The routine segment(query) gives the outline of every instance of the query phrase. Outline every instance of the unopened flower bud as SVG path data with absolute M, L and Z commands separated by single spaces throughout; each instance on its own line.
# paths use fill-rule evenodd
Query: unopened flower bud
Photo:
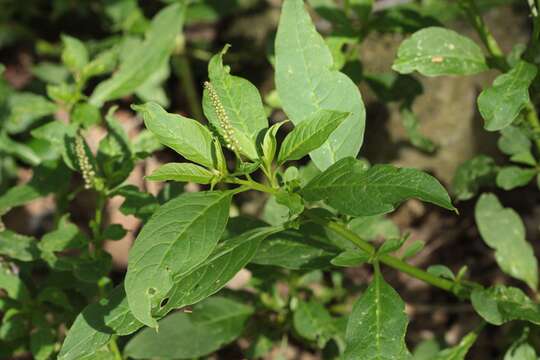
M 231 124 L 230 120 L 225 109 L 222 104 L 220 99 L 216 91 L 211 83 L 207 81 L 203 84 L 207 90 L 213 107 L 217 116 L 219 124 L 222 130 L 222 135 L 226 145 L 230 150 L 240 153 L 241 149 L 239 142 L 235 136 L 234 129 Z
M 85 184 L 85 189 L 89 189 L 94 187 L 95 173 L 92 166 L 86 153 L 83 138 L 79 135 L 77 135 L 75 141 L 75 151 L 77 158 L 79 167 L 83 177 Z

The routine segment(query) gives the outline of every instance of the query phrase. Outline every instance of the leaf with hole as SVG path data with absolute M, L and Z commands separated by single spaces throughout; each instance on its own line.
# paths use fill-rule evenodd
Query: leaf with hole
M 157 327 L 157 322 L 152 316 L 152 310 L 157 307 L 174 286 L 173 278 L 187 273 L 203 262 L 213 251 L 225 228 L 228 218 L 229 207 L 233 193 L 229 191 L 212 191 L 210 192 L 186 193 L 166 203 L 159 208 L 141 231 L 129 253 L 128 269 L 125 280 L 125 287 L 130 308 L 137 319 L 148 326 Z

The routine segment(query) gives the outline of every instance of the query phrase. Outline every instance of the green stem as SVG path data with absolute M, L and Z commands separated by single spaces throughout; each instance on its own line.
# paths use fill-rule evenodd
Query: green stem
M 533 131 L 535 142 L 536 148 L 540 154 L 540 122 L 537 111 L 530 100 L 525 106 L 524 111 L 525 117 L 527 121 L 531 127 Z
M 94 251 L 99 251 L 101 244 L 101 229 L 102 225 L 104 208 L 106 203 L 106 194 L 102 193 L 103 192 L 98 192 L 98 196 L 96 202 L 96 206 L 94 218 L 91 223 L 92 239 L 95 247 Z
M 491 56 L 493 60 L 493 65 L 502 72 L 508 71 L 510 67 L 497 41 L 488 27 L 485 23 L 474 0 L 459 0 L 460 6 L 464 9 Z M 538 114 L 532 102 L 530 100 L 526 105 L 524 112 L 525 117 L 535 133 L 535 144 L 539 153 L 540 153 L 540 123 Z M 540 35 L 540 21 L 537 15 L 533 20 L 533 32 L 531 40 L 531 43 L 534 43 Z M 540 0 L 535 0 L 537 9 Z
M 190 111 L 193 117 L 200 121 L 204 118 L 201 106 L 200 107 L 201 102 L 198 94 L 197 89 L 193 75 L 191 66 L 188 56 L 182 53 L 181 53 L 173 58 L 173 65 L 176 72 L 182 83 L 184 92 L 189 105 Z
M 272 165 L 270 164 L 262 164 L 261 168 L 264 174 L 270 183 L 270 185 L 274 188 L 279 188 L 279 186 L 277 182 L 275 174 L 275 170 L 272 169 Z
M 378 261 L 386 265 L 439 288 L 449 292 L 459 297 L 465 298 L 469 296 L 471 290 L 461 284 L 444 278 L 438 277 L 423 270 L 413 266 L 391 255 L 385 254 L 378 257 Z M 359 248 L 371 256 L 375 256 L 376 252 L 375 247 L 341 224 L 337 222 L 317 217 L 317 216 L 309 212 L 305 214 L 313 221 L 327 228 L 355 244 Z
M 487 49 L 493 60 L 493 64 L 499 69 L 504 72 L 508 71 L 509 66 L 501 49 L 497 41 L 490 30 L 485 23 L 474 0 L 459 0 L 459 4 L 466 13 Z
M 117 360 L 123 360 L 122 354 L 121 353 L 118 347 L 116 340 L 117 336 L 115 335 L 113 335 L 109 344 L 109 347 L 114 356 L 114 359 Z
M 276 194 L 280 191 L 279 190 L 251 180 L 246 180 L 237 178 L 234 178 L 230 179 L 225 179 L 226 182 L 234 184 L 243 185 L 250 188 L 250 189 L 268 193 L 272 194 Z
M 345 14 L 348 14 L 350 10 L 350 0 L 344 0 L 343 3 L 343 10 Z

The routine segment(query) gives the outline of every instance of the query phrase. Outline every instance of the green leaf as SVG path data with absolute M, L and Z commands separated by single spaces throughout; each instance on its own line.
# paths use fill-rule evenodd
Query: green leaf
M 125 287 L 131 311 L 140 321 L 149 326 L 156 327 L 157 323 L 151 314 L 152 309 L 158 306 L 174 285 L 173 278 L 187 273 L 203 262 L 213 251 L 226 226 L 231 198 L 233 193 L 229 191 L 217 191 L 213 192 L 186 193 L 168 202 L 159 208 L 141 231 L 129 253 L 128 269 L 125 280 Z
M 500 169 L 499 173 L 497 175 L 496 180 L 497 186 L 505 190 L 511 190 L 515 188 L 527 185 L 535 176 L 539 172 L 535 169 L 523 168 L 516 166 L 508 166 Z
M 66 124 L 58 120 L 53 120 L 39 127 L 32 130 L 31 133 L 32 136 L 37 139 L 48 141 L 51 145 L 60 155 L 64 149 L 64 136 L 72 137 L 76 135 L 77 126 L 73 124 Z
M 403 108 L 400 113 L 401 114 L 402 122 L 404 127 L 412 145 L 423 151 L 430 153 L 434 152 L 436 150 L 436 146 L 434 142 L 421 133 L 418 128 L 419 126 L 419 122 L 416 116 L 411 109 L 407 108 Z
M 415 256 L 421 252 L 425 246 L 424 242 L 420 240 L 414 240 L 411 244 L 404 248 L 401 257 L 402 260 L 406 260 Z
M 221 104 L 229 121 L 234 133 L 234 137 L 239 143 L 241 153 L 253 160 L 258 158 L 255 143 L 255 142 L 262 130 L 267 128 L 268 124 L 266 116 L 260 95 L 256 87 L 247 80 L 230 74 L 230 68 L 223 65 L 223 56 L 227 51 L 230 46 L 225 46 L 221 52 L 213 56 L 209 63 L 208 68 L 209 77 L 211 85 Z M 210 90 L 206 87 L 203 94 L 203 109 L 206 116 L 212 125 L 224 136 L 225 132 L 221 117 L 217 112 Z
M 41 326 L 36 328 L 30 335 L 30 349 L 35 360 L 45 360 L 50 359 L 51 355 L 54 353 L 56 341 L 56 335 L 54 330 L 46 323 Z
M 159 322 L 160 329 L 158 333 L 152 329 L 145 329 L 132 338 L 126 346 L 124 354 L 130 358 L 139 359 L 161 358 L 166 359 L 189 359 L 201 357 L 210 354 L 240 336 L 243 332 L 245 323 L 253 312 L 252 307 L 233 300 L 221 297 L 212 297 L 194 306 L 191 314 L 179 312 L 172 314 Z
M 197 121 L 175 114 L 168 113 L 156 103 L 147 103 L 143 105 L 133 106 L 135 110 L 142 114 L 146 127 L 155 134 L 160 142 L 164 145 L 169 147 L 187 159 L 210 168 L 214 166 L 212 143 L 212 134 L 207 128 Z
M 70 222 L 68 216 L 66 215 L 60 219 L 56 230 L 44 235 L 38 245 L 39 249 L 43 252 L 53 253 L 62 251 L 68 249 L 81 248 L 88 244 L 88 239 L 84 234 L 80 232 L 77 226 Z
M 334 266 L 347 267 L 354 267 L 362 265 L 370 260 L 371 256 L 365 252 L 354 249 L 355 250 L 347 250 L 341 253 L 337 256 L 332 259 L 331 262 Z
M 48 97 L 56 102 L 61 104 L 65 104 L 70 106 L 76 103 L 81 100 L 82 94 L 75 83 L 66 83 L 64 82 L 57 85 L 55 84 L 49 84 L 46 88 L 46 92 Z
M 438 265 L 432 265 L 427 268 L 427 272 L 438 277 L 445 278 L 452 280 L 455 280 L 455 276 L 451 269 L 444 265 L 436 264 Z
M 305 156 L 312 151 L 317 149 L 324 144 L 334 131 L 350 114 L 346 113 L 322 109 L 308 116 L 308 118 L 302 120 L 298 124 L 286 137 L 283 142 L 278 157 L 278 164 L 282 164 L 286 161 L 293 160 L 298 160 Z
M 365 124 L 365 111 L 361 96 L 356 85 L 344 74 L 334 69 L 333 57 L 324 40 L 317 32 L 304 6 L 303 0 L 286 0 L 283 5 L 282 12 L 275 43 L 276 61 L 276 87 L 285 112 L 293 123 L 297 125 L 317 112 L 324 109 L 343 112 L 350 114 L 321 147 L 311 152 L 310 156 L 319 169 L 324 170 L 337 161 L 348 156 L 356 156 L 362 144 Z
M 344 359 L 380 360 L 385 359 L 408 359 L 410 355 L 405 344 L 405 337 L 408 320 L 405 311 L 405 305 L 395 290 L 387 284 L 378 272 L 373 279 L 371 284 L 354 305 L 352 312 L 349 317 L 346 334 L 346 340 L 347 346 L 345 350 Z
M 497 143 L 500 150 L 504 153 L 508 155 L 515 155 L 520 153 L 529 152 L 532 144 L 527 134 L 521 127 L 511 125 L 506 127 L 500 131 L 501 135 Z
M 428 340 L 424 340 L 419 344 L 415 347 L 412 358 L 414 360 L 431 360 L 439 353 L 440 349 L 438 342 L 434 339 L 430 339 Z
M 89 103 L 82 102 L 74 105 L 69 123 L 81 125 L 85 128 L 89 128 L 100 123 L 101 121 L 101 116 L 99 108 Z M 62 126 L 66 126 L 66 124 L 62 123 Z
M 170 76 L 170 67 L 168 63 L 165 63 L 161 68 L 157 69 L 151 77 L 145 81 L 142 85 L 137 88 L 135 92 L 137 96 L 146 102 L 151 101 L 156 102 L 162 106 L 168 107 L 170 102 L 165 91 L 163 87 L 164 83 Z
M 486 244 L 495 250 L 495 258 L 500 268 L 507 274 L 525 282 L 533 289 L 537 289 L 538 283 L 538 265 L 532 248 L 525 238 L 525 227 L 519 215 L 512 208 L 504 208 L 495 195 L 486 193 L 481 196 L 476 204 L 475 213 L 475 218 L 481 235 Z
M 162 317 L 172 310 L 198 302 L 215 293 L 225 286 L 230 279 L 251 260 L 255 253 L 259 244 L 266 236 L 281 230 L 281 227 L 264 227 L 245 232 L 241 235 L 224 240 L 203 263 L 187 274 L 174 279 L 175 283 L 174 287 L 168 298 L 167 304 L 159 309 L 157 316 Z M 113 333 L 121 336 L 131 334 L 143 326 L 129 310 L 128 303 L 124 290 L 125 286 L 121 285 L 114 289 L 108 299 L 103 300 L 99 303 L 89 305 L 77 318 L 70 330 L 62 348 L 59 360 L 77 360 L 83 355 L 93 354 L 109 341 Z
M 351 0 L 350 3 L 351 8 L 353 9 L 361 20 L 362 22 L 366 22 L 368 19 L 372 11 L 374 0 Z
M 294 312 L 293 319 L 293 324 L 295 329 L 299 335 L 308 340 L 317 342 L 318 346 L 322 349 L 331 338 L 340 332 L 336 327 L 335 322 L 326 308 L 320 303 L 313 301 L 306 302 L 304 301 L 299 301 L 298 305 Z
M 35 151 L 26 144 L 14 141 L 3 132 L 0 136 L 0 151 L 6 154 L 11 155 L 32 166 L 38 165 L 41 161 L 41 159 Z
M 459 344 L 453 347 L 441 351 L 432 359 L 437 360 L 464 360 L 468 352 L 472 346 L 475 342 L 478 336 L 478 334 L 474 332 L 471 332 L 462 339 Z
M 504 360 L 538 360 L 538 358 L 535 349 L 529 344 L 521 339 L 512 344 L 512 345 L 505 354 Z
M 362 238 L 369 241 L 376 240 L 382 238 L 387 239 L 400 237 L 400 232 L 398 226 L 391 220 L 379 215 L 369 216 L 354 218 L 348 223 L 348 227 Z
M 9 117 L 4 125 L 8 132 L 12 134 L 16 134 L 24 131 L 38 120 L 46 116 L 54 114 L 57 109 L 57 105 L 49 101 L 45 97 L 32 93 L 23 92 L 12 94 L 9 98 L 9 103 L 10 113 Z
M 98 55 L 81 70 L 80 76 L 82 80 L 80 81 L 85 81 L 95 76 L 101 75 L 112 72 L 117 65 L 118 55 L 118 49 L 113 48 L 104 51 Z
M 62 65 L 49 62 L 41 62 L 36 65 L 32 67 L 32 74 L 42 81 L 46 83 L 59 84 L 67 80 L 69 75 L 69 71 Z
M 151 131 L 144 129 L 139 134 L 132 142 L 132 149 L 134 154 L 137 159 L 143 159 L 149 156 L 153 153 L 163 148 L 155 135 Z
M 262 148 L 262 159 L 267 167 L 269 169 L 275 157 L 277 149 L 277 144 L 276 135 L 279 129 L 282 125 L 286 123 L 286 121 L 282 121 L 272 125 L 266 132 L 263 139 Z
M 47 303 L 55 305 L 60 307 L 66 310 L 70 311 L 74 310 L 65 292 L 58 288 L 54 287 L 46 287 L 40 291 L 37 297 L 37 301 L 41 303 Z
M 16 275 L 12 273 L 8 270 L 4 268 L 0 268 L 0 288 L 6 293 L 8 298 L 16 300 L 19 302 L 25 302 L 30 300 L 30 294 L 27 287 L 21 279 Z
M 119 195 L 125 198 L 119 210 L 125 215 L 132 215 L 143 220 L 145 222 L 152 216 L 159 206 L 158 200 L 152 195 L 146 192 L 139 190 L 135 185 L 127 185 L 119 188 L 112 193 L 110 196 Z
M 475 196 L 481 187 L 493 184 L 498 170 L 496 163 L 492 158 L 484 155 L 479 155 L 466 161 L 459 166 L 456 171 L 452 183 L 453 192 L 458 200 L 468 200 Z
M 11 308 L 6 311 L 3 315 L 2 323 L 0 326 L 0 340 L 3 340 L 4 343 L 13 341 L 24 338 L 26 337 L 30 330 L 29 327 L 29 322 L 25 314 L 21 313 L 20 309 Z
M 477 100 L 480 113 L 485 121 L 484 128 L 489 131 L 496 131 L 504 128 L 513 122 L 530 99 L 528 89 L 537 74 L 536 66 L 520 60 L 517 65 L 508 72 L 497 77 L 493 82 L 493 86 L 482 91 Z
M 264 206 L 263 213 L 261 217 L 264 221 L 272 225 L 278 225 L 283 224 L 289 220 L 290 216 L 290 210 L 284 205 L 279 204 L 275 196 L 269 197 Z
M 106 184 L 108 188 L 113 188 L 121 184 L 130 174 L 134 167 L 132 152 L 129 140 L 127 135 L 119 121 L 113 116 L 116 110 L 116 106 L 109 109 L 105 118 L 108 132 L 106 136 L 100 141 L 96 158 L 101 173 L 105 179 Z
M 88 62 L 88 52 L 84 44 L 79 40 L 73 37 L 66 35 L 62 35 L 61 38 L 63 45 L 63 50 L 61 55 L 62 61 L 73 73 L 79 73 L 82 69 Z
M 79 257 L 74 263 L 73 270 L 75 277 L 79 280 L 90 283 L 98 283 L 99 280 L 108 275 L 112 267 L 112 256 L 107 252 L 101 252 L 93 256 L 88 255 Z
M 62 191 L 70 184 L 66 181 L 70 176 L 68 169 L 58 161 L 46 161 L 34 168 L 34 173 L 32 178 L 28 183 L 10 188 L 7 192 L 0 196 L 0 215 L 6 212 L 11 208 L 19 206 L 46 195 L 52 192 Z
M 262 227 L 246 231 L 241 234 L 231 237 L 222 241 L 207 259 L 193 270 L 187 274 L 175 277 L 173 289 L 168 296 L 167 304 L 160 308 L 156 315 L 163 316 L 172 310 L 195 303 L 215 293 L 224 287 L 230 279 L 253 259 L 259 245 L 266 237 L 282 230 L 282 227 Z
M 90 97 L 90 102 L 99 107 L 106 101 L 120 98 L 133 92 L 154 74 L 156 70 L 163 66 L 168 60 L 176 44 L 176 38 L 179 34 L 183 25 L 185 9 L 185 5 L 183 2 L 168 6 L 159 12 L 153 19 L 142 44 L 138 44 L 136 48 L 131 50 L 130 56 L 124 58 L 118 70 L 113 77 L 99 84 Z
M 283 268 L 294 270 L 305 270 L 327 268 L 331 259 L 336 256 L 339 250 L 326 238 L 321 228 L 306 225 L 297 230 L 290 229 L 271 236 L 260 244 L 257 253 L 252 262 L 256 264 L 282 267 Z
M 120 224 L 111 224 L 104 229 L 100 237 L 104 240 L 119 240 L 123 239 L 126 235 L 127 234 L 127 230 Z
M 122 335 L 128 335 L 143 326 L 129 311 L 128 303 L 125 294 L 123 284 L 115 288 L 108 298 L 87 306 L 82 313 L 78 315 L 73 324 L 69 330 L 58 357 L 59 360 L 76 360 L 93 354 L 106 344 L 113 334 Z
M 353 158 L 344 158 L 310 181 L 302 190 L 302 194 L 306 200 L 311 201 L 323 200 L 328 204 L 345 214 L 355 216 L 364 216 L 381 214 L 390 212 L 400 203 L 410 198 L 417 198 L 424 201 L 429 202 L 447 209 L 454 210 L 449 197 L 443 186 L 433 177 L 421 171 L 415 169 L 397 168 L 391 165 L 376 165 L 366 170 L 360 162 Z
M 302 213 L 304 209 L 304 202 L 301 196 L 296 193 L 292 193 L 285 191 L 281 191 L 275 195 L 276 201 L 279 204 L 285 206 L 289 209 L 289 218 L 298 215 Z
M 375 74 L 364 74 L 367 83 L 379 99 L 384 102 L 399 102 L 403 104 L 406 109 L 410 110 L 410 106 L 416 97 L 422 95 L 423 91 L 423 87 L 421 82 L 411 75 L 403 75 L 392 71 L 388 72 Z
M 388 239 L 382 243 L 382 244 L 377 250 L 377 255 L 380 256 L 387 254 L 392 253 L 400 249 L 403 245 L 407 238 L 407 236 L 403 236 L 405 237 L 398 238 L 394 238 Z
M 39 251 L 36 239 L 31 237 L 15 233 L 9 230 L 0 232 L 0 254 L 8 257 L 9 258 L 27 262 L 35 260 L 39 257 Z
M 518 288 L 501 286 L 498 285 L 488 289 L 475 289 L 471 295 L 471 302 L 476 312 L 485 320 L 490 324 L 501 325 L 509 321 L 516 320 L 528 321 L 536 325 L 540 325 L 540 306 L 534 302 L 528 297 Z
M 214 173 L 204 168 L 194 164 L 188 163 L 168 163 L 156 169 L 151 175 L 144 177 L 148 180 L 153 181 L 171 181 L 186 182 L 190 181 L 201 184 L 210 184 L 216 176 Z
M 439 27 L 428 27 L 416 32 L 409 38 L 402 42 L 398 50 L 397 56 L 392 67 L 396 71 L 402 74 L 406 74 L 417 71 L 426 76 L 457 75 L 471 75 L 484 71 L 488 69 L 485 58 L 480 48 L 474 41 L 451 30 Z

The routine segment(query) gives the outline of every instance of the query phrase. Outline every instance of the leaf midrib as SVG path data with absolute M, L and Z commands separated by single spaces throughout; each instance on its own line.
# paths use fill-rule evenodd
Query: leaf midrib
M 299 143 L 298 141 L 292 144 L 294 145 L 289 146 L 288 152 L 284 155 L 280 156 L 279 162 L 283 162 L 290 158 L 290 156 L 296 152 L 300 148 L 305 144 L 310 141 L 318 135 L 326 132 L 327 128 L 333 127 L 334 123 L 332 122 L 327 122 L 322 124 L 324 126 L 318 128 L 315 132 L 313 132 L 308 136 L 302 139 L 301 137 Z M 302 130 L 308 130 L 306 123 L 306 128 Z M 314 124 L 309 124 L 310 127 Z M 327 139 L 325 142 L 329 141 Z M 299 123 L 302 124 L 303 122 Z M 292 136 L 292 131 L 291 134 Z
M 169 243 L 160 260 L 156 263 L 147 265 L 153 267 L 158 267 L 162 265 L 164 259 L 168 254 L 172 246 L 177 243 L 180 238 L 190 229 L 193 224 L 206 214 L 206 212 L 220 202 L 226 197 L 230 196 L 233 193 L 229 192 L 222 192 L 224 193 L 214 201 L 210 203 L 199 212 L 200 213 L 186 223 L 181 232 L 177 235 L 175 239 Z M 145 254 L 141 254 L 141 255 L 133 265 L 136 267 L 141 260 L 145 258 Z M 140 268 L 138 271 L 140 272 Z
M 305 48 L 300 41 L 299 36 L 299 21 L 295 22 L 296 28 L 295 35 L 297 44 L 301 50 L 302 59 L 304 66 L 304 72 L 309 75 L 307 77 L 311 92 L 313 95 L 311 96 L 315 103 L 313 103 L 317 110 L 321 110 L 322 108 L 320 105 L 322 100 L 318 97 L 312 82 L 311 75 L 308 69 L 305 52 Z M 329 150 L 329 154 L 331 158 L 331 163 L 336 163 L 336 155 L 337 151 L 333 147 L 328 138 L 319 149 L 320 149 L 326 146 Z M 331 72 L 330 69 L 323 68 L 325 72 Z M 304 6 L 303 1 L 302 1 L 300 6 Z M 310 16 L 307 13 L 306 16 Z

